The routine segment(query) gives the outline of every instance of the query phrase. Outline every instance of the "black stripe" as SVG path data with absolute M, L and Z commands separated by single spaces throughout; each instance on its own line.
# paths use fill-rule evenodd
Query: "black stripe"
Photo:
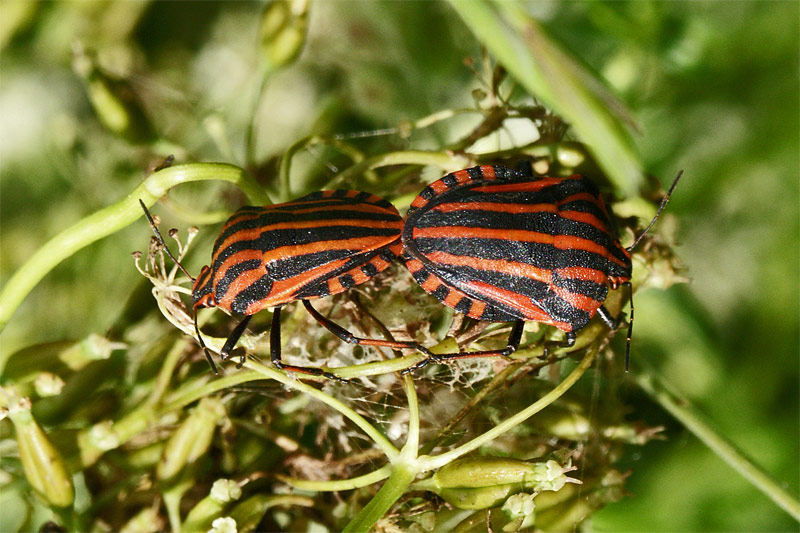
M 387 246 L 379 250 L 378 255 L 383 259 L 388 262 L 394 261 L 397 257 L 393 251 Z
M 613 263 L 601 255 L 589 251 L 573 249 L 560 250 L 549 244 L 497 239 L 461 238 L 444 239 L 440 238 L 417 238 L 410 244 L 406 244 L 408 250 L 415 255 L 426 256 L 434 252 L 442 252 L 458 256 L 492 260 L 510 260 L 528 264 L 541 269 L 550 270 L 557 268 L 582 267 L 608 272 Z M 448 265 L 446 268 L 455 268 Z
M 469 210 L 450 212 L 429 212 L 415 221 L 414 228 L 442 228 L 445 233 L 453 226 L 502 230 L 521 230 L 535 232 L 555 236 L 572 236 L 590 240 L 608 249 L 614 241 L 613 237 L 597 228 L 591 224 L 562 217 L 555 213 L 543 212 L 515 214 L 490 211 Z
M 480 320 L 495 322 L 510 322 L 520 320 L 519 313 L 508 311 L 484 301 L 485 306 L 479 319 Z
M 478 181 L 484 179 L 484 173 L 482 167 L 478 166 L 467 169 L 467 173 L 473 181 Z
M 435 297 L 441 301 L 444 301 L 448 296 L 451 290 L 444 284 L 440 284 L 431 294 Z
M 240 314 L 244 314 L 250 304 L 262 300 L 268 296 L 273 284 L 272 280 L 267 276 L 263 276 L 252 283 L 239 293 L 234 299 L 231 305 L 231 311 Z
M 344 274 L 339 277 L 339 281 L 341 285 L 347 289 L 351 288 L 356 285 L 354 278 L 349 274 Z
M 287 257 L 280 260 L 273 261 L 265 265 L 267 271 L 270 278 L 276 281 L 286 280 L 304 273 L 334 261 L 343 260 L 347 260 L 359 253 L 359 250 L 344 249 L 346 250 L 328 250 L 306 254 Z
M 276 224 L 300 222 L 314 222 L 335 219 L 350 220 L 355 222 L 368 221 L 380 221 L 397 222 L 403 220 L 398 214 L 386 213 L 373 213 L 350 210 L 328 210 L 320 208 L 307 213 L 300 214 L 272 209 L 265 211 L 258 217 L 237 221 L 238 215 L 234 214 L 225 226 L 215 243 L 215 248 L 237 232 L 244 230 L 254 230 Z M 343 205 L 340 201 L 335 204 L 338 208 Z M 392 230 L 398 234 L 400 230 Z
M 465 296 L 461 298 L 461 300 L 455 305 L 454 309 L 459 312 L 466 314 L 471 310 L 474 301 L 470 298 Z
M 448 174 L 442 178 L 441 179 L 442 183 L 443 183 L 449 188 L 450 188 L 458 184 L 458 179 L 455 175 L 455 174 L 450 173 L 452 174 Z
M 421 285 L 427 281 L 431 274 L 427 269 L 422 269 L 412 274 L 416 282 Z
M 361 271 L 368 277 L 372 277 L 376 275 L 379 271 L 377 267 L 373 264 L 372 263 L 368 263 L 366 264 L 361 266 Z
M 373 253 L 360 254 L 353 257 L 342 266 L 324 276 L 305 284 L 293 295 L 293 299 L 309 299 L 323 296 L 327 296 L 330 292 L 327 282 L 329 280 L 341 276 L 340 281 L 344 287 L 349 288 L 346 284 L 352 281 L 354 287 L 355 283 L 351 275 L 345 274 L 354 268 L 358 268 L 361 264 L 366 263 L 376 256 L 378 252 L 371 252 Z M 350 281 L 344 279 L 346 276 Z
M 552 277 L 552 282 L 554 286 L 564 289 L 572 293 L 584 295 L 600 302 L 604 301 L 608 293 L 608 285 L 595 282 L 588 280 L 583 280 L 572 278 L 562 277 L 557 272 L 553 272 Z
M 259 237 L 251 240 L 242 239 L 234 242 L 224 249 L 215 249 L 212 269 L 218 269 L 227 258 L 234 254 L 244 250 L 258 250 L 265 253 L 281 247 L 305 245 L 317 242 L 342 240 L 354 238 L 375 237 L 394 237 L 398 235 L 397 230 L 390 228 L 374 228 L 351 226 L 329 226 L 325 227 L 272 230 L 261 233 Z
M 219 303 L 226 294 L 232 282 L 240 275 L 244 272 L 249 270 L 253 270 L 261 267 L 261 261 L 257 260 L 241 261 L 233 265 L 226 271 L 224 276 L 215 285 L 215 297 Z

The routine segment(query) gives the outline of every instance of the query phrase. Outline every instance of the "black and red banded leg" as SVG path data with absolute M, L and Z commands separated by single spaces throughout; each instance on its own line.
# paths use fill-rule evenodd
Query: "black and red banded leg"
M 631 341 L 633 328 L 634 314 L 634 307 L 632 293 L 632 285 L 630 281 L 619 284 L 628 286 L 629 293 L 630 311 L 628 322 L 628 325 L 626 337 L 626 344 L 624 364 L 626 373 L 629 369 L 631 346 Z M 599 307 L 597 313 L 612 332 L 615 332 L 619 327 L 621 320 L 613 317 L 603 305 Z
M 485 357 L 507 357 L 514 353 L 519 347 L 521 340 L 525 321 L 519 320 L 514 323 L 506 347 L 499 350 L 488 350 L 468 352 L 461 352 L 442 354 L 437 354 L 421 361 L 415 365 L 402 371 L 401 374 L 405 374 L 416 371 L 424 367 L 433 362 L 438 363 L 446 363 L 463 359 Z
M 308 300 L 303 300 L 303 303 L 307 310 L 317 322 L 346 343 L 357 345 L 384 347 L 400 350 L 406 349 L 418 351 L 428 356 L 424 361 L 433 360 L 438 361 L 442 356 L 434 354 L 429 350 L 417 342 L 411 341 L 392 341 L 381 339 L 374 339 L 358 337 L 353 334 L 349 331 L 323 315 L 312 306 Z M 405 370 L 401 373 L 405 373 L 409 370 Z
M 349 380 L 315 367 L 306 367 L 286 364 L 282 360 L 280 315 L 281 307 L 274 307 L 270 335 L 270 345 L 271 361 L 274 366 L 279 369 L 314 376 L 319 376 L 345 383 L 349 383 Z

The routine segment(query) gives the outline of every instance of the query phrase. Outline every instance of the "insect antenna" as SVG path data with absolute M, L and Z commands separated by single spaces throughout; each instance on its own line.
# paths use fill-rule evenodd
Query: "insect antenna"
M 203 340 L 202 336 L 200 332 L 198 323 L 197 318 L 197 308 L 193 306 L 193 320 L 196 333 L 198 341 L 201 347 L 210 366 L 212 371 L 215 375 L 219 375 L 217 369 L 210 352 L 207 347 Z
M 656 214 L 643 232 L 637 237 L 632 245 L 626 248 L 629 252 L 633 250 L 654 225 L 669 201 L 674 190 L 683 174 L 683 170 L 678 172 L 678 173 L 664 197 Z
M 192 283 L 196 282 L 196 278 L 192 276 L 172 253 L 163 238 L 152 216 L 143 201 L 140 198 L 139 202 L 152 229 L 158 241 L 163 249 L 179 269 L 191 279 Z M 218 371 L 210 353 L 201 336 L 197 319 L 197 309 L 193 307 L 193 321 L 198 341 L 203 351 L 214 374 L 218 376 Z
M 683 170 L 680 170 L 671 185 L 661 203 L 655 215 L 649 224 L 641 234 L 637 237 L 632 245 L 626 248 L 628 252 L 632 251 L 653 226 L 668 203 L 673 192 L 683 174 Z M 629 292 L 630 310 L 630 314 L 626 338 L 626 343 L 624 364 L 626 373 L 629 369 L 631 348 L 631 342 L 634 318 L 634 307 L 633 300 L 632 283 L 629 281 L 625 283 L 628 287 Z
M 139 202 L 151 227 L 155 234 L 158 241 L 171 259 L 180 269 L 185 274 L 194 282 L 195 278 L 186 270 L 177 258 L 173 255 L 162 236 L 152 216 L 143 201 L 140 198 Z

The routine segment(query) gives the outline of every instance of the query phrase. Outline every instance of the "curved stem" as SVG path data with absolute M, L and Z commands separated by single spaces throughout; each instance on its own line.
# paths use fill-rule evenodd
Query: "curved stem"
M 491 381 L 480 389 L 458 413 L 454 416 L 438 431 L 436 436 L 425 444 L 421 449 L 422 453 L 426 454 L 436 448 L 443 439 L 449 437 L 464 417 L 491 393 L 501 386 L 506 383 L 510 376 L 526 363 L 525 361 L 515 361 L 494 376 Z
M 289 201 L 292 196 L 291 187 L 291 167 L 294 156 L 300 151 L 316 144 L 321 144 L 332 147 L 349 157 L 356 164 L 364 160 L 365 156 L 361 151 L 339 139 L 335 138 L 328 138 L 316 136 L 311 136 L 299 140 L 290 147 L 284 154 L 281 159 L 279 171 L 281 188 L 281 201 Z M 377 177 L 373 171 L 369 170 L 365 172 L 369 178 L 371 182 L 377 182 Z
M 398 500 L 413 481 L 418 471 L 413 464 L 402 461 L 392 464 L 392 474 L 372 500 L 343 528 L 343 533 L 354 532 L 368 532 L 377 521 L 384 516 L 394 503 Z
M 281 475 L 275 476 L 281 481 L 295 488 L 303 490 L 322 492 L 330 492 L 356 489 L 370 485 L 385 479 L 390 476 L 392 469 L 389 464 L 379 469 L 364 475 L 349 479 L 321 481 L 296 479 Z
M 403 379 L 403 384 L 408 400 L 409 424 L 407 439 L 402 451 L 403 455 L 408 458 L 416 458 L 418 453 L 420 431 L 419 405 L 413 378 L 409 375 L 405 375 Z
M 409 150 L 380 154 L 366 159 L 350 167 L 337 175 L 327 184 L 325 188 L 334 188 L 354 179 L 358 175 L 373 169 L 386 166 L 407 164 L 428 165 L 435 165 L 449 172 L 457 170 L 468 164 L 468 158 L 443 152 L 417 151 Z
M 389 440 L 365 419 L 344 403 L 301 381 L 292 378 L 286 373 L 256 361 L 248 360 L 243 365 L 249 369 L 261 373 L 264 377 L 278 381 L 290 388 L 314 398 L 328 405 L 349 419 L 358 427 L 367 434 L 392 462 L 399 456 L 400 452 Z
M 232 182 L 244 191 L 251 200 L 259 204 L 270 203 L 266 193 L 240 168 L 229 164 L 211 163 L 196 163 L 168 167 L 150 175 L 126 197 L 114 204 L 86 217 L 52 238 L 37 251 L 8 281 L 0 294 L 0 332 L 3 329 L 23 300 L 42 278 L 63 260 L 90 244 L 127 226 L 143 216 L 138 202 L 141 198 L 149 208 L 173 186 L 192 181 L 219 180 Z
M 166 397 L 161 407 L 159 407 L 157 415 L 178 410 L 202 398 L 223 390 L 245 383 L 265 379 L 262 373 L 255 371 L 249 371 L 247 372 L 237 372 L 210 380 L 208 376 L 204 375 L 194 380 L 183 385 L 173 393 Z
M 800 501 L 783 489 L 778 482 L 765 472 L 731 442 L 718 432 L 706 418 L 692 406 L 688 399 L 681 396 L 662 382 L 651 369 L 633 373 L 637 384 L 685 427 L 689 430 L 730 466 L 780 507 L 797 520 L 800 520 Z
M 530 406 L 504 421 L 485 433 L 466 443 L 445 453 L 435 456 L 423 456 L 419 458 L 420 471 L 426 471 L 439 468 L 463 455 L 480 447 L 513 428 L 552 403 L 567 391 L 583 374 L 591 365 L 598 351 L 598 347 L 588 351 L 577 367 L 560 383 L 553 389 Z
M 249 167 L 255 163 L 256 122 L 258 115 L 258 111 L 264 91 L 273 69 L 266 65 L 261 68 L 261 72 L 259 76 L 258 88 L 253 98 L 251 110 L 251 119 L 248 124 L 245 134 L 245 165 Z

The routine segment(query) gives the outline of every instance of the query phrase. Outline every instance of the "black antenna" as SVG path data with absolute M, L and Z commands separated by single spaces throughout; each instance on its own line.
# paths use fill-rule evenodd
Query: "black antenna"
M 648 226 L 636 239 L 632 245 L 626 249 L 630 252 L 635 248 L 644 236 L 654 225 L 669 201 L 674 190 L 683 174 L 683 170 L 680 170 L 671 185 L 661 203 L 660 207 Z
M 196 280 L 183 266 L 175 256 L 174 256 L 165 242 L 152 216 L 143 201 L 140 198 L 139 202 L 151 227 L 155 234 L 158 241 L 167 254 L 172 260 L 194 283 Z M 218 376 L 218 371 L 211 355 L 201 336 L 197 319 L 197 309 L 193 307 L 193 320 L 198 342 L 202 348 L 210 366 L 214 374 Z
M 634 318 L 634 309 L 633 300 L 632 285 L 629 281 L 628 283 L 630 307 L 630 315 L 629 322 L 626 339 L 625 359 L 624 360 L 625 367 L 625 371 L 628 372 L 629 368 L 631 348 L 631 343 L 633 326 Z
M 155 234 L 158 241 L 167 254 L 178 267 L 194 282 L 195 278 L 188 272 L 171 252 L 159 230 L 152 216 L 143 201 L 140 198 L 139 202 L 151 227 Z
M 649 224 L 645 229 L 635 240 L 633 244 L 626 249 L 629 253 L 633 250 L 654 225 L 669 201 L 674 190 L 683 174 L 683 170 L 680 170 L 673 181 L 661 203 L 657 212 Z M 632 284 L 629 280 L 627 283 L 629 289 L 630 313 L 629 322 L 626 339 L 625 362 L 625 372 L 629 370 L 631 347 L 631 342 L 634 318 L 634 308 L 633 299 Z

